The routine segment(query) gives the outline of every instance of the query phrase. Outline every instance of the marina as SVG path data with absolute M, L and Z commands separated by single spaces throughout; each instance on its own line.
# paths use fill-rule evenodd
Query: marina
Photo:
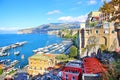
M 70 40 L 65 40 L 60 43 L 59 44 L 55 43 L 44 47 L 33 50 L 34 53 L 47 53 L 45 54 L 54 53 L 55 54 L 62 53 L 66 52 L 67 54 L 66 50 L 74 43 Z

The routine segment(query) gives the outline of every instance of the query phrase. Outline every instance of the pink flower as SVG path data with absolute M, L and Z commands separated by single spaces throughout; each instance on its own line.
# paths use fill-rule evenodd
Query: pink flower
M 120 47 L 119 47 L 115 49 L 115 52 L 119 53 L 120 51 Z

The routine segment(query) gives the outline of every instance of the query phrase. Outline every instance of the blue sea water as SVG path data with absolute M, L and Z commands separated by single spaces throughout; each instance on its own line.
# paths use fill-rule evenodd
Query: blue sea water
M 58 43 L 62 42 L 62 38 L 58 37 L 54 35 L 42 34 L 0 34 L 0 47 L 1 47 L 13 44 L 17 42 L 27 41 L 28 42 L 24 45 L 20 47 L 15 48 L 17 49 L 12 49 L 7 52 L 10 52 L 10 55 L 9 56 L 1 57 L 0 56 L 0 60 L 5 59 L 11 59 L 11 61 L 15 60 L 19 60 L 19 63 L 15 66 L 18 67 L 20 66 L 21 68 L 28 64 L 28 57 L 32 56 L 34 53 L 33 54 L 32 50 L 42 47 L 46 46 L 51 44 Z M 20 55 L 18 56 L 17 56 L 13 54 L 14 52 L 15 51 L 20 51 Z M 21 57 L 24 53 L 24 59 L 21 59 Z

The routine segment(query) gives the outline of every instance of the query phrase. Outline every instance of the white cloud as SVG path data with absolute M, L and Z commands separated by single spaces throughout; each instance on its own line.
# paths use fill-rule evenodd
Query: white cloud
M 4 27 L 1 27 L 0 30 L 3 31 L 16 31 L 20 29 L 22 28 L 16 27 L 6 27 L 8 28 Z
M 88 3 L 90 5 L 98 4 L 97 3 L 97 1 L 95 0 L 89 0 Z
M 50 11 L 47 13 L 48 15 L 57 14 L 62 13 L 58 10 L 52 10 L 54 11 Z
M 86 18 L 87 20 L 87 15 L 80 15 L 82 16 L 75 17 L 69 16 L 65 16 L 58 18 L 59 21 L 66 22 L 85 22 Z

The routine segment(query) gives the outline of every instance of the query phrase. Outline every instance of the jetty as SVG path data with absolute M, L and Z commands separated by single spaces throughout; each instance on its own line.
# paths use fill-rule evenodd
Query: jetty
M 15 66 L 19 61 L 17 60 L 15 60 L 11 62 L 9 66 L 6 66 L 10 68 Z
M 50 53 L 62 53 L 66 51 L 73 43 L 71 40 L 66 40 L 62 41 L 62 42 L 58 44 L 58 43 L 53 44 L 40 48 L 33 50 L 34 53 L 47 53 L 45 54 Z
M 28 42 L 26 41 L 22 41 L 24 42 L 17 42 L 13 44 L 6 46 L 0 47 L 0 57 L 9 55 L 8 51 L 7 53 L 6 51 L 10 49 L 15 48 L 22 46 Z

